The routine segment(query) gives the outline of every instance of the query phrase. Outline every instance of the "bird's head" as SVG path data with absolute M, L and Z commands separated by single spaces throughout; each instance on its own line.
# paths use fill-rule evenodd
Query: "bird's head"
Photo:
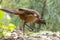
M 42 24 L 46 25 L 46 20 L 42 19 L 41 18 L 39 22 Z

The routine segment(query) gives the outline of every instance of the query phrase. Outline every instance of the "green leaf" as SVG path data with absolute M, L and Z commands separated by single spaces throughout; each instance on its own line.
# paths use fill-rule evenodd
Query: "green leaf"
M 4 16 L 4 12 L 0 10 L 0 21 L 3 20 Z
M 6 29 L 11 32 L 17 27 L 13 24 L 8 24 L 10 25 L 6 26 Z
M 2 32 L 1 34 L 0 32 L 0 38 L 4 37 L 3 36 Z

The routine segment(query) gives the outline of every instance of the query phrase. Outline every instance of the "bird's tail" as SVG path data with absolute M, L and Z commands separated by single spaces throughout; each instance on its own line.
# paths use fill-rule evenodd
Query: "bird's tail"
M 1 11 L 2 9 L 2 11 L 10 13 L 15 13 L 13 11 L 8 9 L 0 8 Z

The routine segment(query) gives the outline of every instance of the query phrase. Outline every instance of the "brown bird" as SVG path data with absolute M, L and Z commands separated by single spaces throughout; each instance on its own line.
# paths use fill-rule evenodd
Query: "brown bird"
M 43 18 L 43 14 L 41 15 L 35 10 L 22 8 L 14 10 L 6 9 L 2 9 L 4 8 L 0 9 L 1 10 L 9 13 L 18 15 L 23 22 L 23 32 L 26 32 L 24 31 L 25 29 L 24 30 L 26 23 L 36 23 L 40 25 L 42 24 L 46 24 L 46 22 Z

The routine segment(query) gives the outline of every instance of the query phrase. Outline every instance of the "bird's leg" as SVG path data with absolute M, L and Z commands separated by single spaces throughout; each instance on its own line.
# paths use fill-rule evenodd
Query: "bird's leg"
M 41 29 L 41 24 L 39 24 L 37 30 L 38 33 Z
M 26 22 L 24 22 L 23 25 L 23 30 L 22 28 L 23 32 L 23 35 L 25 35 L 25 26 Z

